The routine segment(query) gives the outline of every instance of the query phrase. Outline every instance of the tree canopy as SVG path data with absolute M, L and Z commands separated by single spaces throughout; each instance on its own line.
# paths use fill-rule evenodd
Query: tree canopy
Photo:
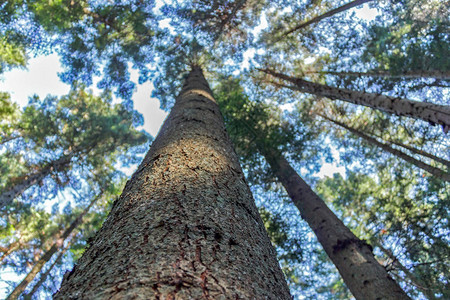
M 282 156 L 355 236 L 373 249 L 373 255 L 412 299 L 446 299 L 450 297 L 449 201 L 450 197 L 450 103 L 449 99 L 450 51 L 448 8 L 445 2 L 417 0 L 355 1 L 202 1 L 157 1 L 13 0 L 0 4 L 0 75 L 7 76 L 10 69 L 25 68 L 30 57 L 57 52 L 64 70 L 59 76 L 62 81 L 72 86 L 70 93 L 62 97 L 31 97 L 27 106 L 21 108 L 8 93 L 0 92 L 0 246 L 2 270 L 24 278 L 54 245 L 58 244 L 38 275 L 30 280 L 21 292 L 23 297 L 49 296 L 57 290 L 64 272 L 79 258 L 89 238 L 99 228 L 109 212 L 111 201 L 120 194 L 126 176 L 119 170 L 139 163 L 151 137 L 138 129 L 143 123 L 142 116 L 134 110 L 133 95 L 137 85 L 149 81 L 154 85 L 152 94 L 166 111 L 171 108 L 191 66 L 202 66 L 211 85 L 272 243 L 276 246 L 279 261 L 295 299 L 351 299 L 351 293 L 309 226 L 310 222 L 293 204 L 266 158 L 268 151 Z M 69 234 L 63 233 L 93 200 L 98 200 Z M 20 281 L 3 275 L 5 295 L 11 293 Z M 324 165 L 344 168 L 345 172 L 324 175 Z M 364 17 L 361 7 L 372 14 L 373 18 Z M 96 82 L 97 94 L 87 89 Z M 137 82 L 129 74 L 138 72 Z

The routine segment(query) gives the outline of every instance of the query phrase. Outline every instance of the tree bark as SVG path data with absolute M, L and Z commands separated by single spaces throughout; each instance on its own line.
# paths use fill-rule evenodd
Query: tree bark
M 352 133 L 372 144 L 398 157 L 439 178 L 445 181 L 450 182 L 450 173 L 444 171 L 438 168 L 432 166 L 414 158 L 405 153 L 379 141 L 372 137 L 358 130 L 348 126 L 345 124 L 327 117 L 321 114 L 316 114 L 321 117 L 339 126 L 346 129 Z
M 21 182 L 12 185 L 9 189 L 5 191 L 0 194 L 0 208 L 4 207 L 9 204 L 17 197 L 27 190 L 27 189 L 45 179 L 51 172 L 56 171 L 60 171 L 64 169 L 71 161 L 73 154 L 65 155 L 58 159 L 48 164 L 42 168 L 36 173 L 27 175 Z
M 39 279 L 39 281 L 34 285 L 32 289 L 28 294 L 24 295 L 24 300 L 31 300 L 33 296 L 36 292 L 42 285 L 47 279 L 48 276 L 57 263 L 61 260 L 64 255 L 71 245 L 73 240 L 72 240 L 67 243 L 67 244 L 60 252 L 55 260 L 49 268 L 43 273 Z
M 270 242 L 233 148 L 225 129 L 222 116 L 199 67 L 194 67 L 162 128 L 142 163 L 127 184 L 120 198 L 115 202 L 107 220 L 72 272 L 64 278 L 60 291 L 55 295 L 55 299 L 122 299 L 126 298 L 155 299 L 291 299 L 286 282 L 276 259 L 276 253 Z
M 372 253 L 372 249 L 366 242 L 359 239 L 347 228 L 327 206 L 323 201 L 295 171 L 286 159 L 280 154 L 272 149 L 260 149 L 277 177 L 284 187 L 299 210 L 302 217 L 309 225 L 316 235 L 323 248 L 338 270 L 347 286 L 355 298 L 367 300 L 386 299 L 396 300 L 409 298 L 392 278 L 388 274 L 384 267 L 379 264 Z
M 292 83 L 296 86 L 289 86 L 288 88 L 315 95 L 328 98 L 332 100 L 338 99 L 352 103 L 369 107 L 383 111 L 392 114 L 419 119 L 435 124 L 441 124 L 446 134 L 450 129 L 450 106 L 446 106 L 391 97 L 379 94 L 356 91 L 346 89 L 336 88 L 320 84 L 307 81 L 300 78 L 291 77 L 268 69 L 259 69 L 262 71 L 273 76 Z
M 324 19 L 357 6 L 361 5 L 368 2 L 373 1 L 371 0 L 355 0 L 340 7 L 333 9 L 306 22 L 302 23 L 299 25 L 287 31 L 282 34 L 282 38 L 294 32 L 306 27 L 310 25 L 318 22 Z
M 90 203 L 83 211 L 70 225 L 56 241 L 49 250 L 47 250 L 41 258 L 37 262 L 26 276 L 21 282 L 11 293 L 7 298 L 7 300 L 17 299 L 25 290 L 28 285 L 36 276 L 40 272 L 43 267 L 52 257 L 63 245 L 65 241 L 74 231 L 82 222 L 84 217 L 95 203 L 102 195 L 101 193 L 95 197 Z
M 339 76 L 343 77 L 347 76 L 358 77 L 371 77 L 394 78 L 403 78 L 407 79 L 428 78 L 446 80 L 450 79 L 450 72 L 435 70 L 429 71 L 417 70 L 415 71 L 408 71 L 402 74 L 391 74 L 390 72 L 386 71 L 362 72 L 343 72 L 329 71 L 305 72 L 305 74 L 313 74 L 311 73 L 320 74 L 326 74 Z

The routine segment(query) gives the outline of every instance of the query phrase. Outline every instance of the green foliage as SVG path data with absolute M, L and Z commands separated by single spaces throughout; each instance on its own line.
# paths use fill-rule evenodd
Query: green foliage
M 384 244 L 394 252 L 398 252 L 397 258 L 430 289 L 435 293 L 446 295 L 450 277 L 449 268 L 450 249 L 445 239 L 450 230 L 446 221 L 449 211 L 448 200 L 448 185 L 431 178 L 418 181 L 412 181 L 400 174 L 385 169 L 379 171 L 376 178 L 367 175 L 351 172 L 347 174 L 347 179 L 335 174 L 333 178 L 327 178 L 319 182 L 317 189 L 323 198 L 331 202 L 337 211 L 341 214 L 341 219 L 358 235 L 375 244 L 379 243 Z M 409 278 L 399 270 L 393 264 L 391 270 L 395 277 L 399 276 L 405 283 L 404 288 L 413 294 L 417 295 L 417 291 L 408 286 Z
M 134 128 L 142 123 L 142 116 L 134 111 L 129 111 L 122 104 L 111 105 L 109 97 L 98 97 L 86 91 L 80 86 L 74 88 L 69 94 L 59 99 L 49 96 L 42 100 L 34 96 L 21 115 L 19 120 L 14 120 L 15 124 L 10 124 L 10 134 L 5 139 L 15 137 L 6 146 L 6 151 L 1 155 L 10 159 L 15 157 L 15 161 L 11 159 L 11 164 L 20 163 L 26 171 L 14 178 L 10 173 L 4 188 L 20 183 L 26 177 L 40 172 L 59 159 L 66 156 L 70 161 L 63 166 L 53 169 L 50 177 L 46 179 L 45 190 L 52 192 L 69 184 L 74 187 L 81 184 L 80 178 L 87 180 L 92 180 L 98 184 L 109 181 L 115 176 L 118 159 L 122 157 L 133 147 L 148 142 L 149 135 Z M 136 154 L 143 150 L 137 148 L 129 153 L 128 161 L 122 160 L 125 165 L 132 163 L 137 159 Z M 9 173 L 1 173 L 3 178 Z
M 23 45 L 21 45 L 12 41 L 8 41 L 7 37 L 0 37 L 0 74 L 3 73 L 11 68 L 20 66 L 23 67 L 26 65 L 27 57 Z
M 190 65 L 201 65 L 214 80 L 214 93 L 223 113 L 227 128 L 254 191 L 270 236 L 277 249 L 282 267 L 295 296 L 310 299 L 350 299 L 350 294 L 308 227 L 285 201 L 281 186 L 276 183 L 261 154 L 264 150 L 274 149 L 282 153 L 313 187 L 316 179 L 313 175 L 323 163 L 331 161 L 330 147 L 346 168 L 348 174 L 320 180 L 315 187 L 350 228 L 361 238 L 387 246 L 404 266 L 437 295 L 447 299 L 448 287 L 448 185 L 392 157 L 313 116 L 315 112 L 324 112 L 384 141 L 403 143 L 445 159 L 449 144 L 439 130 L 418 122 L 390 116 L 352 105 L 332 104 L 325 99 L 318 99 L 285 89 L 283 84 L 253 71 L 253 67 L 269 66 L 278 71 L 326 84 L 444 104 L 448 103 L 447 80 L 435 78 L 405 78 L 400 76 L 420 71 L 449 72 L 449 48 L 447 10 L 444 2 L 420 0 L 373 2 L 380 15 L 372 22 L 360 20 L 349 11 L 324 20 L 287 36 L 283 36 L 286 30 L 342 4 L 338 1 L 200 1 L 174 2 L 156 12 L 154 1 L 14 0 L 0 3 L 0 73 L 15 67 L 24 67 L 30 55 L 53 49 L 60 54 L 65 69 L 60 77 L 67 83 L 82 82 L 90 86 L 94 76 L 102 76 L 98 87 L 105 90 L 103 97 L 95 97 L 78 84 L 66 97 L 33 98 L 22 112 L 5 93 L 0 93 L 0 186 L 2 190 L 49 166 L 58 158 L 73 154 L 69 165 L 54 171 L 7 208 L 8 214 L 0 228 L 0 245 L 6 246 L 18 239 L 17 232 L 24 236 L 22 248 L 5 261 L 20 274 L 52 241 L 58 228 L 65 228 L 85 206 L 83 199 L 91 199 L 102 188 L 108 190 L 81 227 L 62 263 L 51 273 L 54 280 L 59 279 L 63 270 L 81 255 L 89 237 L 99 228 L 109 208 L 109 201 L 120 193 L 120 184 L 108 185 L 124 179 L 116 167 L 137 162 L 144 148 L 134 148 L 149 137 L 136 129 L 143 119 L 132 110 L 131 96 L 136 84 L 130 80 L 130 67 L 139 69 L 139 84 L 153 76 L 154 92 L 164 108 L 170 108 Z M 413 297 L 422 297 L 421 292 L 413 289 L 407 274 L 375 246 L 375 253 Z M 56 204 L 53 215 L 38 207 L 54 195 L 71 193 L 77 205 L 68 205 L 62 214 Z M 400 77 L 349 76 L 326 73 L 330 71 L 379 72 Z M 128 102 L 113 105 L 109 94 L 113 90 Z M 261 34 L 255 28 L 261 20 L 269 24 Z M 157 22 L 170 17 L 170 26 L 161 29 Z M 253 53 L 258 54 L 249 60 L 250 72 L 242 61 Z M 51 278 L 42 290 L 52 291 Z M 241 73 L 239 80 L 228 75 Z M 275 194 L 273 202 L 264 197 Z

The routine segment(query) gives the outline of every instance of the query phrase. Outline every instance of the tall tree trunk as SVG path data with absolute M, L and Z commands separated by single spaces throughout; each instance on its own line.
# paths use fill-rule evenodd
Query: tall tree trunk
M 262 71 L 273 76 L 292 83 L 296 86 L 289 86 L 288 88 L 328 98 L 333 100 L 337 99 L 360 105 L 369 107 L 400 116 L 405 116 L 426 121 L 435 124 L 439 124 L 443 126 L 444 132 L 450 131 L 450 106 L 438 105 L 430 103 L 421 102 L 405 99 L 395 98 L 379 94 L 356 91 L 346 89 L 336 88 L 320 84 L 307 81 L 300 78 L 291 77 L 268 69 L 259 69 Z
M 384 247 L 380 242 L 376 241 L 374 241 L 375 246 L 379 248 L 389 259 L 391 259 L 394 266 L 396 268 L 403 272 L 413 285 L 417 287 L 427 298 L 433 300 L 437 298 L 435 296 L 431 289 L 405 267 L 403 265 L 392 252 L 392 251 Z
M 28 285 L 35 277 L 39 273 L 43 267 L 52 257 L 63 245 L 65 241 L 74 231 L 82 222 L 84 217 L 95 203 L 102 195 L 101 193 L 95 197 L 90 203 L 83 211 L 70 225 L 56 241 L 49 250 L 45 252 L 22 281 L 11 293 L 7 298 L 7 300 L 17 299 L 25 290 Z
M 58 159 L 46 165 L 40 169 L 37 173 L 26 175 L 23 180 L 17 183 L 12 183 L 12 186 L 7 190 L 3 191 L 0 195 L 0 208 L 4 207 L 9 204 L 17 197 L 27 190 L 27 189 L 45 179 L 51 172 L 56 171 L 61 171 L 70 164 L 73 154 L 65 155 Z
M 5 258 L 18 249 L 19 249 L 21 242 L 20 238 L 19 240 L 16 241 L 11 243 L 8 247 L 5 248 L 1 257 L 0 258 L 0 264 L 2 263 Z
M 393 148 L 387 144 L 380 142 L 374 138 L 358 130 L 348 126 L 345 124 L 327 117 L 321 114 L 316 114 L 321 117 L 339 126 L 346 129 L 352 133 L 372 144 L 412 164 L 423 170 L 424 170 L 437 177 L 450 183 L 450 173 L 444 171 L 438 168 L 432 166 L 412 157 L 405 153 L 399 150 Z
M 282 38 L 292 33 L 308 26 L 314 23 L 316 23 L 324 19 L 357 6 L 361 5 L 368 2 L 373 1 L 371 0 L 355 0 L 340 7 L 333 9 L 306 22 L 302 23 L 299 25 L 287 31 L 282 34 Z
M 260 149 L 277 177 L 299 210 L 302 217 L 309 225 L 314 232 L 325 251 L 339 271 L 345 283 L 356 299 L 372 300 L 379 299 L 389 299 L 396 300 L 409 298 L 393 279 L 389 276 L 384 267 L 379 264 L 372 253 L 372 249 L 366 242 L 359 239 L 347 228 L 327 206 L 323 201 L 295 171 L 286 159 L 274 149 Z
M 444 165 L 448 168 L 450 169 L 450 161 L 440 157 L 438 157 L 432 154 L 422 150 L 400 143 L 400 142 L 388 140 L 387 142 L 391 144 L 393 144 L 406 149 L 416 154 L 424 156 L 429 158 Z
M 57 257 L 50 267 L 43 273 L 39 279 L 39 281 L 34 285 L 32 289 L 28 294 L 24 295 L 24 300 L 31 300 L 33 296 L 36 292 L 42 285 L 47 279 L 48 276 L 52 270 L 56 265 L 62 258 L 66 252 L 70 247 L 72 243 L 73 239 L 72 240 L 68 242 L 66 246 L 60 251 Z
M 55 299 L 118 299 L 139 297 L 145 299 L 291 299 L 286 282 L 276 259 L 276 253 L 270 242 L 233 148 L 225 129 L 222 116 L 199 67 L 193 67 L 176 102 L 144 160 L 127 184 L 121 196 L 115 203 L 106 222 L 71 273 L 64 278 L 60 291 L 55 295 Z
M 414 71 L 408 71 L 402 74 L 392 74 L 387 71 L 360 72 L 347 72 L 325 71 L 308 71 L 304 74 L 324 74 L 335 75 L 343 77 L 347 76 L 356 77 L 371 77 L 394 78 L 403 78 L 407 79 L 428 78 L 447 80 L 450 79 L 450 72 L 443 71 L 437 70 L 428 71 L 420 70 Z

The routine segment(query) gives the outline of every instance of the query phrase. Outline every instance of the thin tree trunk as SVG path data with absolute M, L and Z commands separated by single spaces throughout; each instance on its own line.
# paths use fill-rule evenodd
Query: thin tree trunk
M 46 178 L 51 172 L 56 171 L 60 171 L 64 169 L 70 162 L 73 154 L 69 155 L 66 155 L 48 164 L 42 168 L 36 173 L 28 175 L 22 181 L 18 183 L 14 183 L 8 190 L 3 191 L 0 195 L 0 208 L 12 203 L 13 200 L 24 192 L 29 188 L 34 185 Z
M 422 281 L 413 274 L 405 267 L 403 265 L 392 252 L 392 251 L 388 249 L 381 245 L 378 241 L 374 241 L 375 246 L 377 246 L 385 255 L 391 259 L 394 266 L 395 267 L 400 270 L 406 275 L 413 285 L 417 287 L 428 299 L 436 299 L 435 295 L 434 294 Z
M 357 6 L 361 5 L 368 2 L 373 1 L 371 0 L 355 0 L 340 7 L 333 9 L 306 22 L 302 23 L 299 25 L 287 31 L 282 34 L 282 38 L 292 33 L 308 26 L 314 23 L 316 23 L 324 19 Z
M 286 282 L 276 259 L 276 253 L 270 242 L 233 148 L 225 129 L 222 116 L 199 67 L 194 67 L 163 126 L 145 158 L 126 186 L 121 196 L 115 203 L 107 220 L 72 272 L 64 278 L 60 291 L 55 295 L 55 299 L 121 299 L 138 297 L 147 299 L 291 299 Z
M 409 71 L 402 74 L 391 74 L 390 72 L 386 71 L 362 72 L 347 72 L 325 71 L 313 71 L 305 72 L 305 74 L 324 74 L 335 75 L 343 77 L 347 76 L 356 77 L 371 77 L 394 78 L 402 78 L 409 79 L 426 78 L 430 78 L 446 80 L 450 79 L 450 72 L 436 70 L 430 71 L 417 70 L 415 71 Z
M 438 157 L 432 154 L 422 150 L 418 149 L 415 148 L 408 145 L 403 144 L 395 141 L 388 140 L 387 142 L 398 146 L 406 149 L 416 154 L 424 156 L 429 158 L 444 165 L 448 168 L 450 168 L 450 161 L 440 157 Z
M 384 267 L 379 264 L 372 253 L 372 249 L 366 242 L 359 239 L 349 230 L 314 192 L 309 186 L 295 171 L 286 159 L 280 154 L 272 149 L 260 149 L 277 177 L 285 188 L 292 200 L 299 210 L 302 217 L 309 225 L 314 232 L 325 251 L 339 271 L 345 283 L 356 299 L 372 300 L 379 299 L 389 299 L 396 300 L 409 298 L 393 279 L 389 276 Z
M 19 135 L 17 136 L 4 136 L 0 137 L 0 145 L 2 145 L 8 143 L 8 142 L 16 139 L 22 137 Z
M 314 83 L 298 78 L 292 77 L 267 69 L 259 69 L 262 71 L 275 77 L 294 83 L 296 85 L 288 88 L 328 98 L 333 100 L 337 99 L 360 105 L 369 107 L 400 116 L 405 116 L 426 121 L 435 124 L 439 124 L 443 126 L 444 132 L 450 131 L 450 106 L 438 105 L 430 103 L 421 102 L 405 99 L 395 98 L 379 94 L 356 91 L 346 89 L 336 88 L 325 85 Z
M 33 296 L 36 292 L 42 285 L 47 279 L 48 276 L 57 263 L 60 261 L 66 252 L 70 247 L 72 243 L 72 240 L 67 243 L 67 244 L 60 252 L 55 260 L 49 268 L 43 273 L 39 279 L 39 281 L 34 285 L 32 289 L 28 294 L 24 295 L 24 300 L 31 300 Z
M 10 244 L 5 250 L 0 258 L 0 264 L 2 263 L 4 259 L 20 247 L 20 239 Z
M 22 281 L 11 293 L 7 298 L 7 300 L 16 299 L 23 293 L 28 285 L 35 277 L 39 273 L 43 267 L 62 246 L 65 241 L 82 222 L 84 217 L 95 203 L 102 195 L 101 193 L 95 197 L 90 203 L 83 211 L 70 225 L 56 241 L 49 250 L 45 252 Z
M 412 164 L 423 170 L 424 170 L 437 177 L 450 183 L 450 174 L 438 168 L 432 166 L 414 158 L 405 153 L 379 141 L 372 137 L 367 135 L 360 131 L 351 127 L 350 127 L 343 123 L 332 119 L 325 116 L 321 114 L 316 114 L 321 117 L 339 126 L 346 129 L 352 133 L 372 144 Z

